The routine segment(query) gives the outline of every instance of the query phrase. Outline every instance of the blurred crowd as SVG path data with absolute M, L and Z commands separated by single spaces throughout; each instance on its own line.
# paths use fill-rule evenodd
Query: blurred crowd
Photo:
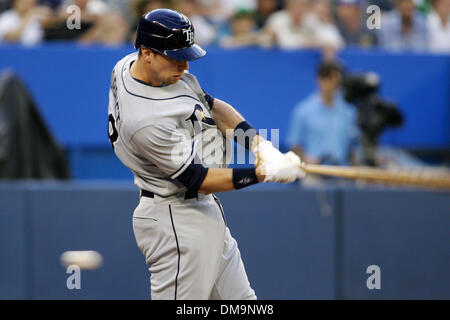
M 450 0 L 189 0 L 0 0 L 0 43 L 18 43 L 29 45 L 52 40 L 75 41 L 83 43 L 99 43 L 113 45 L 133 42 L 135 29 L 140 16 L 150 10 L 164 7 L 179 10 L 191 19 L 195 27 L 196 42 L 202 46 L 217 45 L 229 48 L 256 46 L 288 49 L 309 48 L 319 48 L 329 55 L 344 47 L 355 46 L 367 48 L 378 47 L 393 50 L 412 50 L 450 53 Z

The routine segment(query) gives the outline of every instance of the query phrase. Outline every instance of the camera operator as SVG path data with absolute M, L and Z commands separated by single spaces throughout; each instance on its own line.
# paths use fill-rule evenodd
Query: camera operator
M 343 74 L 343 69 L 338 63 L 327 61 L 320 64 L 317 71 L 318 92 L 313 93 L 295 107 L 292 113 L 287 142 L 290 148 L 302 158 L 307 163 L 342 165 L 354 164 L 354 150 L 357 143 L 359 132 L 356 122 L 357 109 L 344 100 L 340 90 Z

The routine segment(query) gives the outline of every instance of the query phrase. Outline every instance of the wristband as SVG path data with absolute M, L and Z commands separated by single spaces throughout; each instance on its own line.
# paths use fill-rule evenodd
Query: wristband
M 232 174 L 233 184 L 235 189 L 239 189 L 258 183 L 258 180 L 256 174 L 256 170 L 253 166 L 252 168 L 233 168 Z
M 234 133 L 233 137 L 234 141 L 242 145 L 247 149 L 249 150 L 250 148 L 251 143 L 254 137 L 258 134 L 255 129 L 251 126 L 251 124 L 246 121 L 243 121 L 238 124 L 234 130 Z M 242 138 L 244 138 L 244 141 L 242 141 Z

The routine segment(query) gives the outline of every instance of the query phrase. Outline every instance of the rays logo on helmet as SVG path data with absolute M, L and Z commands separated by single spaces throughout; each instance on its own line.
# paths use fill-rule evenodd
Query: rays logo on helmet
M 190 29 L 186 29 L 188 30 L 183 30 L 183 33 L 186 37 L 186 41 L 190 44 L 188 45 L 192 45 L 194 42 L 194 32 Z

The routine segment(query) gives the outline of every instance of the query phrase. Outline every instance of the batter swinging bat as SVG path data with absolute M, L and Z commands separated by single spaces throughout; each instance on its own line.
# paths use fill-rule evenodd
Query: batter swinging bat
M 389 184 L 411 186 L 419 186 L 433 188 L 446 189 L 450 190 L 450 172 L 437 173 L 424 170 L 419 171 L 407 170 L 395 171 L 391 170 L 367 167 L 357 166 L 349 167 L 324 165 L 308 164 L 302 163 L 301 167 L 306 173 L 339 177 L 350 179 L 362 180 Z

